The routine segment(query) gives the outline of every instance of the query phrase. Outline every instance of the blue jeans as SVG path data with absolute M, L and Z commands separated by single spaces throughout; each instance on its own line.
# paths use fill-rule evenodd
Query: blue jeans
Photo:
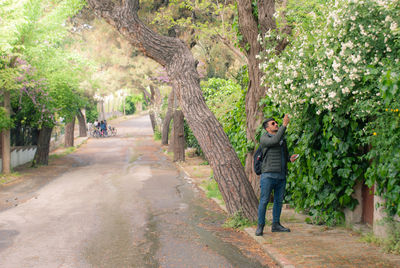
M 276 179 L 268 177 L 268 174 L 265 173 L 261 174 L 260 185 L 261 190 L 260 197 L 260 201 L 258 209 L 258 224 L 265 226 L 265 218 L 267 205 L 271 194 L 272 190 L 274 190 L 274 194 L 273 217 L 273 223 L 280 222 L 280 218 L 282 207 L 283 200 L 285 192 L 286 179 Z

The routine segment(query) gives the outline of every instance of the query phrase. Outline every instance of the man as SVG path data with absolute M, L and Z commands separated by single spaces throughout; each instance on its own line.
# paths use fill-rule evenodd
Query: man
M 263 123 L 263 127 L 267 132 L 260 138 L 260 146 L 262 146 L 264 155 L 262 165 L 262 172 L 260 180 L 260 186 L 261 190 L 260 197 L 260 201 L 258 209 L 258 225 L 255 235 L 259 236 L 263 235 L 263 231 L 265 224 L 265 216 L 267 206 L 272 190 L 274 190 L 273 220 L 271 230 L 273 232 L 290 232 L 290 229 L 283 227 L 280 223 L 280 218 L 285 191 L 287 170 L 287 164 L 289 160 L 289 156 L 285 138 L 283 137 L 290 120 L 288 115 L 285 115 L 283 122 L 283 126 L 279 127 L 277 122 L 272 118 L 266 119 Z M 294 162 L 299 155 L 292 155 L 289 161 Z

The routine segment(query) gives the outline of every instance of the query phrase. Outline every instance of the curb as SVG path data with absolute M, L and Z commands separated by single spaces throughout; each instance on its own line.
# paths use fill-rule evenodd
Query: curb
M 278 265 L 283 268 L 295 268 L 295 265 L 293 264 L 288 260 L 280 253 L 275 249 L 269 245 L 268 244 L 264 238 L 262 237 L 255 236 L 255 228 L 251 227 L 249 227 L 244 229 L 244 231 L 260 245 L 263 249 L 277 264 Z M 175 162 L 175 165 L 184 173 L 185 177 L 185 179 L 189 181 L 193 181 L 193 180 L 188 173 L 179 162 Z M 220 208 L 226 212 L 227 212 L 227 209 L 225 205 L 221 204 L 219 200 L 215 198 L 211 198 Z M 205 193 L 206 192 L 204 188 L 199 185 L 195 184 Z
M 185 174 L 185 179 L 191 182 L 194 181 L 182 166 L 179 162 L 175 162 L 176 166 Z M 212 198 L 214 197 L 208 199 L 212 199 L 220 208 L 226 212 L 228 212 L 226 207 L 221 201 L 216 198 Z M 197 187 L 201 189 L 205 194 L 206 192 L 206 190 L 201 186 L 196 184 Z
M 249 227 L 244 229 L 245 232 L 257 242 L 259 243 L 264 250 L 280 267 L 285 268 L 295 268 L 295 265 L 293 264 L 274 248 L 270 246 L 268 242 L 267 243 L 263 237 L 261 237 L 255 236 L 255 228 L 251 227 Z

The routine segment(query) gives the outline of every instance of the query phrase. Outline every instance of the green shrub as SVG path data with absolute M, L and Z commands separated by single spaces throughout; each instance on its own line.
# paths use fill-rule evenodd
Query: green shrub
M 242 215 L 242 212 L 238 211 L 239 212 L 235 212 L 234 215 L 233 215 L 227 219 L 223 225 L 224 227 L 238 229 L 244 229 L 244 228 L 256 225 L 256 222 L 252 222 L 250 221 Z
M 272 31 L 267 33 L 264 41 L 270 45 L 262 54 L 265 61 L 262 65 L 265 75 L 264 79 L 268 97 L 262 103 L 268 105 L 272 98 L 280 114 L 289 113 L 293 116 L 287 133 L 289 143 L 301 157 L 289 169 L 287 200 L 295 207 L 307 211 L 313 218 L 312 223 L 338 224 L 344 220 L 343 208 L 355 208 L 357 201 L 352 198 L 353 188 L 356 182 L 365 179 L 368 185 L 377 184 L 377 192 L 387 200 L 385 205 L 389 215 L 400 214 L 400 136 L 398 110 L 400 106 L 398 95 L 398 82 L 400 54 L 399 29 L 400 19 L 398 15 L 400 11 L 400 1 L 349 1 L 345 0 L 331 1 L 322 1 L 316 0 L 308 3 L 313 6 L 313 12 L 305 12 L 304 1 L 291 2 L 287 13 L 289 22 L 293 23 L 294 33 L 289 45 L 282 54 L 276 55 L 275 50 L 276 41 L 286 37 Z

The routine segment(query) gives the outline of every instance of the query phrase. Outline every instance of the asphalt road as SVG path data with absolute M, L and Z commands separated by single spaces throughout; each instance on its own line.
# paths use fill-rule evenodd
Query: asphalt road
M 59 160 L 64 163 L 64 169 L 57 171 L 51 165 L 44 168 L 42 173 L 52 169 L 53 173 L 47 173 L 41 178 L 40 173 L 30 177 L 30 183 L 22 181 L 15 186 L 2 189 L 1 197 L 13 198 L 14 206 L 3 208 L 0 214 L 0 267 L 12 268 L 31 267 L 244 267 L 266 267 L 273 264 L 254 241 L 245 234 L 221 227 L 226 215 L 192 185 L 176 167 L 163 154 L 159 145 L 153 141 L 150 122 L 147 115 L 125 121 L 117 125 L 118 134 L 115 138 L 91 139 L 74 153 Z M 31 182 L 43 180 L 44 176 L 47 180 L 39 186 Z M 14 195 L 18 195 L 20 202 L 15 201 Z

